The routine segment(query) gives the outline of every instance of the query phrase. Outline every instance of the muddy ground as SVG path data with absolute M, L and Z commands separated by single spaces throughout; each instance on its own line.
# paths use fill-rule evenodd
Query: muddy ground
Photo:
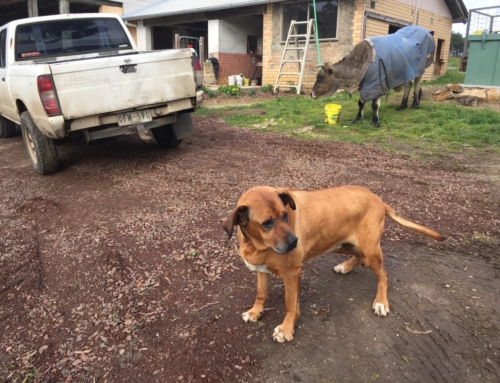
M 418 161 L 384 151 L 348 144 L 308 141 L 262 134 L 227 126 L 217 119 L 196 117 L 196 135 L 184 141 L 178 149 L 167 151 L 134 138 L 86 146 L 76 141 L 58 147 L 62 170 L 51 176 L 39 177 L 31 168 L 20 135 L 0 142 L 0 382 L 454 382 L 498 382 L 500 378 L 500 187 L 498 154 L 471 151 L 445 155 L 433 161 Z M 244 190 L 258 184 L 299 188 L 317 188 L 340 184 L 358 184 L 370 188 L 407 219 L 422 223 L 448 236 L 441 244 L 387 221 L 382 243 L 389 280 L 390 317 L 378 318 L 370 310 L 376 291 L 376 278 L 369 270 L 358 268 L 348 275 L 337 275 L 331 269 L 346 258 L 339 254 L 329 253 L 306 264 L 302 283 L 301 310 L 293 342 L 282 344 L 272 342 L 272 331 L 284 316 L 284 293 L 281 280 L 273 277 L 266 312 L 257 324 L 243 323 L 241 313 L 253 305 L 256 278 L 239 259 L 235 237 L 229 243 L 221 225 Z

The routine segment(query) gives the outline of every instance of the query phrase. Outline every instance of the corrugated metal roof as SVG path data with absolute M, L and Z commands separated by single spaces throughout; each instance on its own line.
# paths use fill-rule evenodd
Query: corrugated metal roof
M 138 20 L 162 17 L 201 12 L 214 11 L 233 8 L 281 2 L 284 0 L 198 0 L 163 0 L 132 11 L 122 15 L 123 20 Z
M 468 19 L 468 12 L 466 7 L 462 0 L 445 0 L 445 2 L 449 9 L 452 14 L 452 21 L 455 23 L 459 22 L 466 23 Z
M 271 3 L 277 3 L 285 0 L 162 0 L 121 15 L 124 20 L 138 20 L 193 13 L 212 11 Z M 466 22 L 468 17 L 467 9 L 462 0 L 444 0 L 452 14 L 453 22 Z

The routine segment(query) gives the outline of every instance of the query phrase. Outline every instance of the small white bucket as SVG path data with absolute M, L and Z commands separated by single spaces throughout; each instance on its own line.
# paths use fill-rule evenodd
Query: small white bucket
M 236 83 L 236 85 L 240 87 L 243 86 L 243 76 L 241 75 L 235 75 Z
M 228 85 L 234 85 L 236 84 L 236 80 L 234 75 L 230 75 L 229 77 L 228 75 Z

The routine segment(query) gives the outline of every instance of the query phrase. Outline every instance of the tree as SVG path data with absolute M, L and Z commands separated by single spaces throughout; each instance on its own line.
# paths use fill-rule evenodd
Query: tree
M 450 44 L 450 54 L 454 56 L 462 56 L 463 52 L 464 44 L 464 38 L 461 33 L 457 32 L 452 32 Z

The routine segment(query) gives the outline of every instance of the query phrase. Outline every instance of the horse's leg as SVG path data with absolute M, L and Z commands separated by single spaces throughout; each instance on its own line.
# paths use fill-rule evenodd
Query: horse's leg
M 412 107 L 413 108 L 419 109 L 420 107 L 419 103 L 421 98 L 422 93 L 421 88 L 421 82 L 422 76 L 415 78 L 414 98 L 413 100 Z
M 409 82 L 405 83 L 404 88 L 404 93 L 402 101 L 400 106 L 397 107 L 397 110 L 403 110 L 407 108 L 408 106 L 408 101 L 412 83 L 410 80 Z
M 358 101 L 358 105 L 359 109 L 356 117 L 351 123 L 351 124 L 355 124 L 363 118 L 363 113 L 364 103 L 363 103 L 360 98 Z
M 379 117 L 378 110 L 379 112 L 380 102 L 381 98 L 380 97 L 372 101 L 372 108 L 373 112 L 372 123 L 373 127 L 377 128 L 380 126 Z

